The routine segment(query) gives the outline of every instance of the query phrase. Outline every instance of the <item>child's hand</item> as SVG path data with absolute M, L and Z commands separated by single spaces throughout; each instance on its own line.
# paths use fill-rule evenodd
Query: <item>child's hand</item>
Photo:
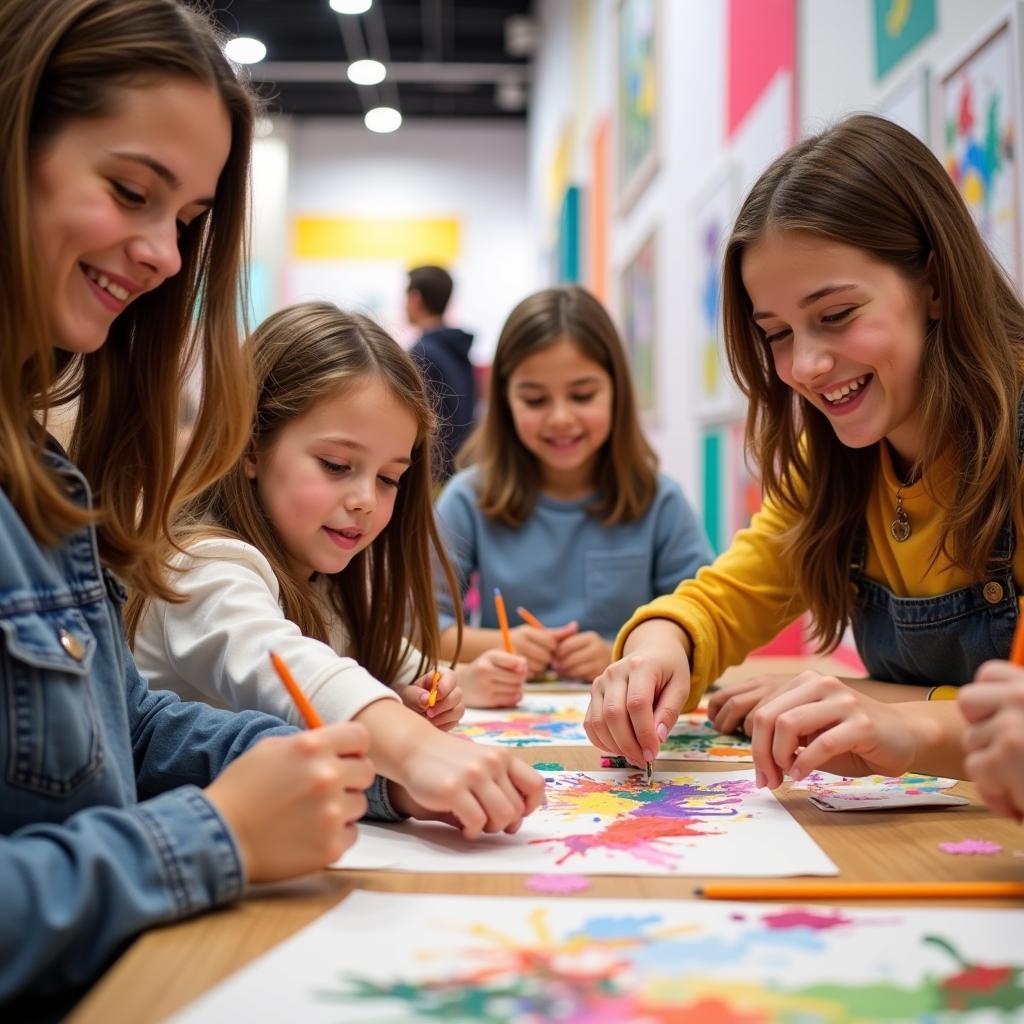
M 471 707 L 512 707 L 519 703 L 523 695 L 528 663 L 524 657 L 497 649 L 492 649 L 479 656 L 471 663 L 457 666 L 456 675 L 465 696 L 466 704 Z
M 708 717 L 718 732 L 729 735 L 741 729 L 749 736 L 752 729 L 752 712 L 763 704 L 794 686 L 796 678 L 791 674 L 769 674 L 754 677 L 715 691 L 710 694 L 708 702 Z
M 962 738 L 965 771 L 992 812 L 1024 822 L 1024 669 L 1004 661 L 990 661 L 980 667 L 972 683 L 961 688 L 958 695 L 958 705 L 968 724 Z
M 514 627 L 510 631 L 514 652 L 526 658 L 530 675 L 534 675 L 546 669 L 550 664 L 558 643 L 578 630 L 578 623 L 572 622 L 557 629 L 541 629 L 525 624 Z
M 338 859 L 357 839 L 355 823 L 367 810 L 363 791 L 374 781 L 374 767 L 366 755 L 368 732 L 358 723 L 344 722 L 283 737 L 268 737 L 231 763 L 204 792 L 227 822 L 238 844 L 248 882 L 264 882 L 284 879 L 318 869 Z
M 552 661 L 552 666 L 560 677 L 571 679 L 582 679 L 590 681 L 608 668 L 611 661 L 612 645 L 593 630 L 567 636 L 557 644 Z
M 852 776 L 875 774 L 899 775 L 913 768 L 919 750 L 912 705 L 883 703 L 854 690 L 837 679 L 810 671 L 796 677 L 791 686 L 752 712 L 752 751 L 757 785 L 774 789 L 782 783 L 786 772 L 796 781 L 819 769 Z
M 402 689 L 401 695 L 404 705 L 429 719 L 433 725 L 442 730 L 447 731 L 453 728 L 461 719 L 465 710 L 465 703 L 462 689 L 457 685 L 455 674 L 449 669 L 441 669 L 434 707 L 429 707 L 429 697 L 434 673 L 430 672 Z
M 678 717 L 690 691 L 690 667 L 682 629 L 669 620 L 655 619 L 641 623 L 630 634 L 626 645 L 628 653 L 620 660 L 610 665 L 594 682 L 584 724 L 586 732 L 594 745 L 611 753 L 623 755 L 637 767 L 655 759 L 657 750 Z
M 399 801 L 396 810 L 448 821 L 460 828 L 467 839 L 477 839 L 482 833 L 517 832 L 523 820 L 543 802 L 544 782 L 540 774 L 506 750 L 496 747 L 481 745 L 434 731 L 420 744 L 399 773 L 403 794 L 394 786 L 390 787 L 392 798 L 397 794 Z

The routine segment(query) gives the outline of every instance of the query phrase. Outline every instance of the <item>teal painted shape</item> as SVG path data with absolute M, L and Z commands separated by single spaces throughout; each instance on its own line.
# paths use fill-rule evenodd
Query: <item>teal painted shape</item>
M 874 14 L 876 79 L 880 79 L 935 30 L 937 21 L 936 12 L 936 0 L 874 0 Z
M 723 498 L 722 490 L 723 482 L 721 468 L 723 449 L 721 432 L 715 428 L 705 432 L 703 440 L 703 508 L 704 524 L 713 552 L 717 555 L 722 549 L 721 513 Z
M 560 283 L 577 283 L 580 278 L 579 242 L 580 190 L 578 186 L 569 186 L 566 190 L 562 205 L 559 222 L 558 259 L 558 279 Z

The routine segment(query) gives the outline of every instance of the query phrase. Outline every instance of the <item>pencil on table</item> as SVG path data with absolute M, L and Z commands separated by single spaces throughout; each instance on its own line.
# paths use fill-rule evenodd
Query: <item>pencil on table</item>
M 438 691 L 438 685 L 440 678 L 440 671 L 435 669 L 430 690 L 427 708 L 433 708 L 436 702 Z
M 819 882 L 711 883 L 696 889 L 695 893 L 706 899 L 735 900 L 781 900 L 786 901 L 868 899 L 906 899 L 1024 898 L 1024 882 L 986 881 L 963 881 L 927 882 Z
M 497 616 L 502 635 L 504 650 L 508 653 L 513 653 L 513 649 L 506 610 L 500 588 L 494 587 L 494 599 Z
M 543 623 L 527 609 L 522 606 L 518 606 L 516 610 L 518 615 L 528 624 L 538 629 L 546 629 Z
M 308 728 L 312 729 L 321 727 L 324 723 L 297 683 L 283 659 L 276 652 L 270 651 L 270 658 L 279 677 L 292 698 Z

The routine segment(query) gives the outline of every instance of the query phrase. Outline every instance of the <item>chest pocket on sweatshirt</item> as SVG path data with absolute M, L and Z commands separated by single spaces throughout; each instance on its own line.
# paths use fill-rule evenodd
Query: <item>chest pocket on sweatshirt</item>
M 582 630 L 593 629 L 610 640 L 637 608 L 651 599 L 649 559 L 645 552 L 628 552 L 591 551 L 586 553 L 584 567 L 586 620 L 580 624 Z
M 6 731 L 4 739 L 6 777 L 10 784 L 56 799 L 67 797 L 99 770 L 103 760 L 100 724 L 89 672 L 97 642 L 80 611 L 72 607 L 0 617 L 0 674 Z

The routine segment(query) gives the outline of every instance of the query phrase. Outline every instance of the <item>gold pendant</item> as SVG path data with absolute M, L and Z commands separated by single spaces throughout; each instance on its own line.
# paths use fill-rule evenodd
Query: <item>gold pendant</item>
M 911 536 L 911 525 L 901 502 L 897 507 L 896 516 L 890 525 L 890 533 L 897 542 L 904 542 Z

